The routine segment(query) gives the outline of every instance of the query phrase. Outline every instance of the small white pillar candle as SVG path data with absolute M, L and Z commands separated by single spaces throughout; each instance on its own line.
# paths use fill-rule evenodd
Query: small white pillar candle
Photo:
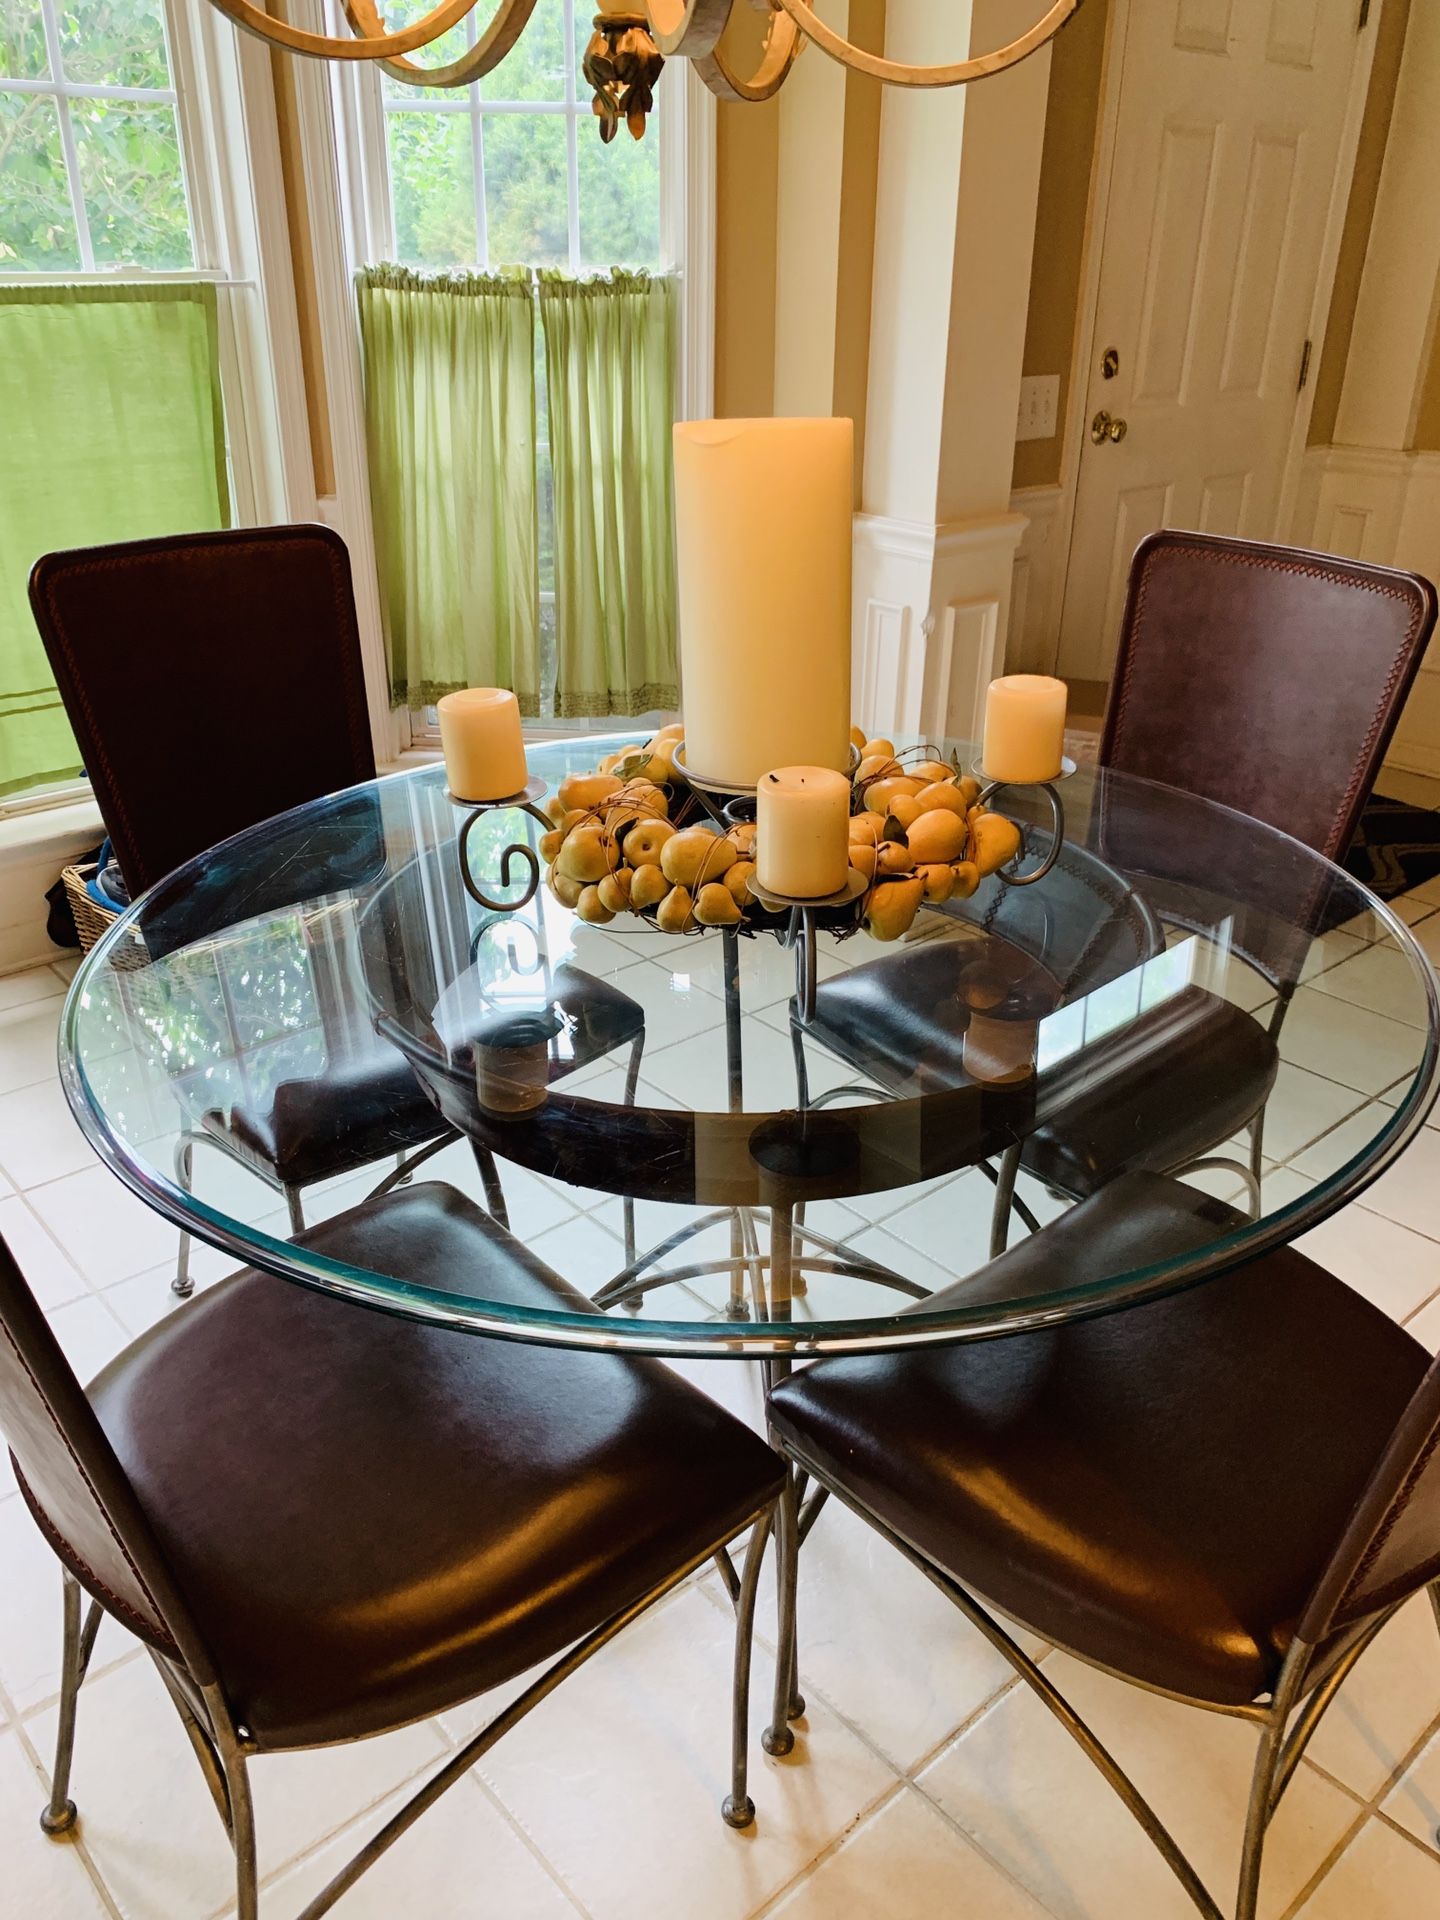
M 493 688 L 471 688 L 443 695 L 436 705 L 449 789 L 457 800 L 474 802 L 493 801 L 521 792 L 526 787 L 527 773 L 518 703 L 512 691 Z
M 988 779 L 1024 785 L 1051 780 L 1061 774 L 1068 689 L 1063 681 L 1047 676 L 1020 674 L 999 678 L 990 684 L 987 699 L 982 759 L 983 770 Z
M 847 776 L 824 766 L 796 766 L 776 769 L 761 776 L 757 789 L 757 880 L 763 889 L 795 899 L 818 899 L 838 892 L 845 884 L 848 867 L 848 824 L 851 788 Z
M 679 630 L 686 765 L 703 778 L 749 788 L 771 767 L 809 762 L 844 772 L 849 766 L 853 504 L 853 425 L 849 419 L 692 420 L 673 428 Z

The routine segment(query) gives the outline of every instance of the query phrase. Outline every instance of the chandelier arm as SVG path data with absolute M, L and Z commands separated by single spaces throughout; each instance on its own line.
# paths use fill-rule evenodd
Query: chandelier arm
M 1074 16 L 1084 0 L 1056 0 L 1042 19 L 1030 30 L 1003 48 L 946 65 L 917 65 L 894 61 L 855 46 L 819 19 L 811 0 L 771 0 L 772 5 L 780 6 L 806 38 L 812 39 L 823 51 L 846 66 L 891 84 L 915 88 L 934 88 L 960 85 L 1007 70 L 1045 46 Z
M 696 71 L 713 94 L 726 102 L 759 103 L 774 97 L 785 81 L 806 37 L 789 14 L 776 13 L 772 19 L 759 65 L 748 79 L 738 76 L 718 45 L 707 55 L 695 59 L 693 63 Z
M 661 53 L 670 58 L 681 56 L 695 59 L 709 54 L 717 43 L 730 17 L 735 0 L 643 0 L 652 36 Z
M 477 0 L 444 0 L 419 21 L 396 33 L 354 39 L 334 37 L 297 28 L 263 11 L 250 0 L 211 0 L 216 7 L 240 27 L 272 45 L 308 57 L 338 59 L 373 60 L 405 54 L 440 37 L 471 11 Z M 501 0 L 501 6 L 508 12 L 525 0 Z
M 463 87 L 491 72 L 516 45 L 530 18 L 537 0 L 501 0 L 488 28 L 457 61 L 429 69 L 404 58 L 379 58 L 380 69 L 396 80 L 409 84 L 439 89 Z M 358 39 L 372 40 L 386 32 L 374 0 L 342 0 L 345 15 Z

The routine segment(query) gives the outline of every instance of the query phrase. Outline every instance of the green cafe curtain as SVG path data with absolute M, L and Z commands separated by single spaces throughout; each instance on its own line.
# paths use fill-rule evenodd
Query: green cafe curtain
M 372 503 L 393 704 L 419 711 L 449 691 L 472 685 L 498 685 L 515 691 L 523 714 L 538 714 L 540 688 L 533 296 L 527 274 L 446 274 L 430 276 L 387 264 L 361 270 L 357 282 L 364 365 Z
M 616 270 L 609 276 L 579 281 L 548 271 L 538 277 L 548 384 L 549 439 L 554 488 L 557 669 L 555 712 L 562 717 L 631 715 L 678 706 L 677 632 L 673 518 L 672 424 L 677 332 L 677 300 L 674 279 Z
M 46 286 L 0 283 L 0 794 L 75 775 L 80 769 L 78 753 L 29 609 L 26 584 L 33 562 L 46 551 L 171 533 L 220 529 L 229 523 L 215 287 L 197 283 Z

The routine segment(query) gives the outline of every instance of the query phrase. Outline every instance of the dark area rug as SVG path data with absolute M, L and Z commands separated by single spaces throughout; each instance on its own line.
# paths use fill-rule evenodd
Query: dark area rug
M 1383 899 L 1389 899 L 1440 875 L 1440 812 L 1374 794 L 1368 802 L 1344 863 L 1346 870 Z

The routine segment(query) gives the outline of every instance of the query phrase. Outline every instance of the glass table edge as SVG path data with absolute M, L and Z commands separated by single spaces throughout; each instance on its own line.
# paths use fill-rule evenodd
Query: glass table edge
M 63 1091 L 86 1140 L 121 1183 L 162 1217 L 250 1267 L 365 1305 L 478 1334 L 542 1345 L 658 1357 L 746 1358 L 874 1354 L 999 1337 L 1102 1314 L 1181 1290 L 1280 1246 L 1324 1221 L 1378 1180 L 1417 1135 L 1440 1094 L 1440 979 L 1408 925 L 1362 882 L 1347 873 L 1346 878 L 1409 960 L 1424 994 L 1428 1016 L 1423 1054 L 1391 1125 L 1344 1165 L 1260 1223 L 1247 1223 L 1188 1257 L 1133 1271 L 1122 1278 L 1028 1297 L 1022 1306 L 991 1303 L 928 1315 L 913 1308 L 900 1314 L 814 1323 L 679 1321 L 509 1308 L 500 1302 L 477 1302 L 358 1268 L 260 1232 L 240 1233 L 235 1222 L 124 1150 L 107 1125 L 86 1078 L 74 1031 L 85 987 L 141 918 L 152 888 L 132 903 L 84 957 L 66 996 L 57 1049 Z M 434 769 L 428 763 L 378 778 L 415 777 Z

